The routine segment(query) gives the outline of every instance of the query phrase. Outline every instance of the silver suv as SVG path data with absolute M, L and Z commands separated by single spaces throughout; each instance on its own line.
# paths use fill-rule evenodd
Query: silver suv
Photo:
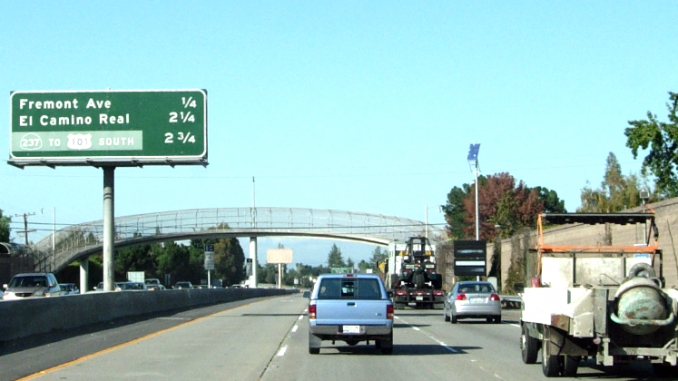
M 24 273 L 15 275 L 8 284 L 3 285 L 4 290 L 3 295 L 3 300 L 16 300 L 31 297 L 46 297 L 62 295 L 63 293 L 53 273 Z

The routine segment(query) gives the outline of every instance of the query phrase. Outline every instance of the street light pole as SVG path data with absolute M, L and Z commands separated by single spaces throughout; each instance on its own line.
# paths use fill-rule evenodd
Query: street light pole
M 477 167 L 475 171 L 474 170 L 475 176 L 475 234 L 476 240 L 479 240 L 479 210 L 478 189 L 479 186 L 478 181 L 478 172 Z
M 55 256 L 56 252 L 55 247 L 56 221 L 56 210 L 55 206 L 50 208 L 42 208 L 41 212 L 44 214 L 44 209 L 52 209 L 53 219 L 52 240 L 52 257 L 53 263 L 52 261 L 52 266 L 55 266 L 56 262 L 56 258 Z
M 470 144 L 470 149 L 467 158 L 469 165 L 473 172 L 475 176 L 475 181 L 474 185 L 475 189 L 475 229 L 476 241 L 480 241 L 479 226 L 479 203 L 478 190 L 479 186 L 478 179 L 479 165 L 478 160 L 478 156 L 480 144 L 476 143 L 477 144 Z M 475 280 L 480 281 L 480 276 L 477 276 Z
M 479 232 L 479 210 L 478 189 L 479 185 L 478 180 L 479 167 L 478 158 L 480 143 L 475 144 L 471 144 L 469 152 L 467 158 L 470 167 L 475 176 L 475 181 L 474 185 L 475 189 L 475 230 L 476 240 L 479 240 L 480 237 Z

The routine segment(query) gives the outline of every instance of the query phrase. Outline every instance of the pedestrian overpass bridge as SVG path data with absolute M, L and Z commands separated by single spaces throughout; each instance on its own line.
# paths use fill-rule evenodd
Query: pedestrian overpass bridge
M 386 246 L 393 241 L 403 242 L 410 236 L 429 236 L 432 240 L 445 234 L 442 228 L 406 218 L 364 213 L 333 210 L 292 208 L 252 207 L 248 208 L 219 208 L 183 210 L 134 215 L 115 218 L 114 245 L 116 249 L 141 244 L 183 240 L 232 237 L 267 237 L 278 236 L 320 238 L 343 240 Z M 103 251 L 103 220 L 69 226 L 44 238 L 35 245 L 36 270 L 57 272 L 76 260 Z

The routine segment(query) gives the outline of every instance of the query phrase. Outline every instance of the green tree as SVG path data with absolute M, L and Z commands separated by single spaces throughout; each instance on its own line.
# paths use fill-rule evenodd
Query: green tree
M 158 271 L 163 274 L 168 274 L 171 276 L 172 282 L 187 280 L 197 284 L 199 283 L 200 277 L 195 277 L 195 272 L 191 270 L 191 268 L 189 248 L 183 245 L 180 245 L 174 242 L 166 242 L 161 246 L 157 246 L 157 248 L 160 252 L 157 257 L 158 261 Z
M 7 243 L 9 242 L 11 229 L 10 230 L 11 217 L 5 216 L 3 216 L 3 212 L 0 208 L 0 242 L 4 242 Z
M 328 255 L 328 260 L 327 258 L 328 266 L 329 267 L 331 268 L 336 267 L 345 267 L 347 266 L 343 258 L 342 254 L 340 250 L 334 243 Z
M 240 284 L 245 278 L 245 274 L 243 270 L 245 262 L 245 257 L 244 252 L 237 238 L 233 237 L 228 239 L 220 239 L 219 246 L 222 244 L 225 246 L 223 255 L 217 256 L 215 251 L 215 268 L 217 276 L 224 279 L 227 284 Z
M 374 272 L 373 268 L 370 263 L 364 260 L 361 260 L 358 264 L 358 269 L 360 273 L 365 273 L 367 269 L 372 269 Z
M 627 140 L 626 146 L 630 148 L 634 157 L 637 158 L 639 149 L 649 149 L 649 153 L 644 158 L 641 171 L 641 175 L 653 174 L 655 179 L 655 190 L 661 198 L 669 198 L 678 196 L 678 177 L 674 169 L 678 166 L 678 129 L 678 93 L 669 92 L 669 100 L 667 104 L 668 112 L 668 122 L 660 122 L 655 114 L 647 111 L 647 120 L 636 120 L 627 122 L 631 126 L 624 129 Z
M 614 153 L 610 152 L 607 159 L 605 174 L 601 183 L 600 188 L 594 189 L 587 185 L 582 189 L 580 197 L 581 201 L 581 205 L 577 210 L 578 212 L 589 213 L 606 213 L 617 212 L 636 207 L 641 205 L 640 190 L 643 188 L 637 175 L 624 176 L 620 165 Z
M 127 271 L 143 271 L 147 277 L 155 277 L 156 273 L 156 264 L 150 244 L 144 244 L 128 247 L 127 247 L 116 250 L 115 254 L 114 265 L 115 272 L 126 275 Z
M 276 284 L 277 268 L 277 266 L 273 264 L 266 264 L 263 268 L 261 273 L 263 273 L 258 277 L 260 278 L 260 282 L 268 284 Z
M 463 239 L 467 238 L 465 231 L 467 226 L 469 225 L 465 218 L 464 199 L 469 197 L 471 189 L 470 184 L 463 184 L 461 188 L 456 186 L 447 194 L 447 204 L 442 206 L 447 224 L 447 228 L 449 236 L 454 239 Z M 484 176 L 479 176 L 479 182 L 484 181 Z
M 538 198 L 543 204 L 544 209 L 543 212 L 548 213 L 566 213 L 565 202 L 564 200 L 560 200 L 556 192 L 544 187 L 538 186 L 534 188 L 538 194 Z

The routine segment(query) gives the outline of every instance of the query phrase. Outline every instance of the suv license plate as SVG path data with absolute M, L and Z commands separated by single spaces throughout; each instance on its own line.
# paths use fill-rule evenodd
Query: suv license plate
M 360 326 L 356 325 L 344 325 L 343 328 L 343 333 L 348 334 L 359 334 L 360 332 Z

